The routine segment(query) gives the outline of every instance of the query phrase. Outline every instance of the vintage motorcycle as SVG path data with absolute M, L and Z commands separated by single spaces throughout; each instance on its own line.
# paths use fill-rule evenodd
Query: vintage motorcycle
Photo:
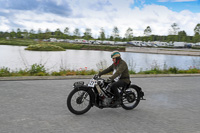
M 71 112 L 77 115 L 80 115 L 85 113 L 91 109 L 91 107 L 95 106 L 101 109 L 106 108 L 114 108 L 121 107 L 127 110 L 129 110 L 133 109 L 139 104 L 140 100 L 146 100 L 143 98 L 144 94 L 144 93 L 140 87 L 136 85 L 132 84 L 126 85 L 128 86 L 120 87 L 118 88 L 121 98 L 121 104 L 117 106 L 113 104 L 113 99 L 114 95 L 110 89 L 112 82 L 99 77 L 100 76 L 95 75 L 90 81 L 88 84 L 84 84 L 84 82 L 83 81 L 75 82 L 73 86 L 74 88 L 69 94 L 67 100 L 67 106 L 70 112 Z

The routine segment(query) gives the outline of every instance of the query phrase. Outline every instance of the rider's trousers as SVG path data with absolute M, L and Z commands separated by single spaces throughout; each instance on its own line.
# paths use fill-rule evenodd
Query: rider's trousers
M 111 88 L 111 92 L 113 92 L 115 96 L 115 98 L 114 96 L 115 100 L 121 100 L 119 99 L 120 97 L 120 93 L 119 95 L 118 87 L 123 87 L 127 86 L 127 83 L 121 80 L 118 81 L 113 83 L 112 82 Z

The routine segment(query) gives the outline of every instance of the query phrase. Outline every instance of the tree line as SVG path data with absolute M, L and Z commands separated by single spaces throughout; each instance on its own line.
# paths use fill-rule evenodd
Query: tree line
M 172 41 L 172 42 L 176 41 L 181 42 L 189 42 L 193 43 L 200 42 L 200 23 L 197 24 L 194 28 L 194 35 L 192 36 L 188 36 L 186 32 L 184 30 L 180 30 L 180 29 L 177 23 L 173 23 L 171 26 L 171 30 L 170 28 L 169 31 L 168 35 L 164 36 L 165 35 L 154 35 L 152 34 L 152 30 L 150 26 L 147 26 L 144 30 L 144 35 L 142 36 L 134 36 L 133 31 L 133 29 L 129 27 L 126 31 L 124 37 L 120 37 L 118 27 L 114 27 L 111 35 L 108 35 L 106 38 L 104 27 L 100 28 L 99 34 L 98 38 L 93 38 L 92 34 L 92 30 L 90 28 L 86 28 L 82 36 L 81 33 L 79 29 L 77 27 L 70 35 L 69 27 L 66 27 L 63 32 L 58 28 L 53 32 L 48 29 L 44 32 L 43 33 L 40 27 L 37 32 L 33 29 L 29 31 L 25 29 L 23 31 L 19 28 L 18 27 L 17 31 L 12 30 L 11 32 L 4 32 L 0 31 L 0 38 L 7 38 L 5 37 L 14 38 L 34 39 L 47 39 L 51 38 L 64 39 L 77 39 L 96 40 L 100 40 L 105 41 L 103 40 L 116 41 L 124 41 L 122 42 L 129 41 L 135 41 L 133 40 L 142 41 L 157 41 L 168 42 Z

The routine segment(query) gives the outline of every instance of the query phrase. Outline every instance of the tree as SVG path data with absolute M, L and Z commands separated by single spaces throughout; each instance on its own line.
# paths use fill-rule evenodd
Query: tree
M 92 38 L 91 34 L 92 36 L 91 29 L 90 28 L 86 28 L 84 34 L 83 38 L 87 40 L 91 39 Z
M 147 27 L 144 31 L 144 35 L 146 36 L 150 36 L 152 31 L 150 27 L 151 26 L 147 26 Z
M 69 38 L 70 34 L 69 29 L 67 26 L 64 30 L 64 32 L 65 38 Z
M 126 31 L 125 36 L 127 41 L 131 41 L 133 37 L 133 30 L 129 27 Z
M 37 38 L 34 30 L 32 28 L 29 33 L 29 37 L 32 39 L 33 39 Z
M 198 33 L 200 34 L 200 23 L 198 23 L 194 29 L 194 32 L 195 34 Z
M 113 36 L 110 36 L 109 39 L 109 41 L 113 41 L 114 40 Z
M 23 35 L 24 38 L 28 38 L 28 31 L 25 29 L 24 28 Z
M 64 30 L 64 34 L 69 35 L 70 31 L 69 33 L 69 28 L 67 26 Z
M 55 34 L 56 38 L 62 38 L 63 34 L 58 27 L 57 30 L 56 29 Z
M 100 30 L 100 39 L 101 41 L 105 40 L 106 36 L 105 38 L 105 32 L 103 28 L 103 26 Z
M 43 37 L 42 31 L 40 27 L 38 30 L 37 38 L 40 39 L 44 38 Z
M 80 32 L 78 28 L 76 28 L 73 33 L 75 37 L 80 37 Z
M 47 28 L 45 32 L 45 37 L 43 38 L 47 39 L 50 38 L 51 34 L 51 31 Z
M 113 36 L 115 43 L 119 38 L 119 31 L 117 27 L 115 26 L 113 29 Z
M 21 36 L 22 33 L 19 27 L 17 30 L 17 38 L 22 38 L 22 34 Z
M 11 33 L 10 31 L 10 37 L 15 38 L 16 37 L 16 33 L 13 29 Z
M 178 41 L 185 42 L 187 41 L 187 35 L 185 31 L 183 30 L 184 31 L 179 31 L 178 34 Z
M 197 32 L 196 32 L 193 38 L 193 42 L 196 43 L 196 42 L 200 42 L 200 34 Z
M 171 25 L 172 30 L 171 28 L 169 31 L 169 35 L 177 35 L 180 28 L 179 29 L 178 24 L 174 23 Z

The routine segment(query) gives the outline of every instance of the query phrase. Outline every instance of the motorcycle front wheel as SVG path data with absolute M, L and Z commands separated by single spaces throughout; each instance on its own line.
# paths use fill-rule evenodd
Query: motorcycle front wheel
M 140 97 L 139 93 L 137 89 L 133 87 L 128 87 L 130 88 L 125 89 L 122 95 L 122 105 L 121 103 L 122 108 L 123 108 L 127 110 L 129 110 L 133 109 L 138 105 L 140 101 Z
M 79 115 L 83 114 L 90 110 L 91 106 L 91 101 L 90 103 L 91 98 L 88 92 L 83 89 L 78 89 L 80 90 L 73 89 L 75 90 L 72 90 L 68 96 L 67 101 L 67 106 L 70 112 L 75 113 L 73 114 Z

